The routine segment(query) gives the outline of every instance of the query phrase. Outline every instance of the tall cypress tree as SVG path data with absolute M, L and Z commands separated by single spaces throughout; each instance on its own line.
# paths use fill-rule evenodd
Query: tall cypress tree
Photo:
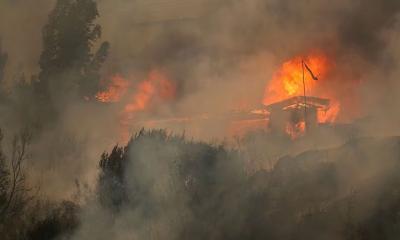
M 2 82 L 4 75 L 5 66 L 7 62 L 8 58 L 8 57 L 7 53 L 3 52 L 1 41 L 1 38 L 0 40 L 0 83 Z
M 49 95 L 52 91 L 56 94 L 61 93 L 77 92 L 81 97 L 85 96 L 90 97 L 94 95 L 98 90 L 99 77 L 99 69 L 106 59 L 109 47 L 109 42 L 103 42 L 96 51 L 93 50 L 96 42 L 101 36 L 101 26 L 94 22 L 99 16 L 96 2 L 93 0 L 57 0 L 55 7 L 51 12 L 48 19 L 48 23 L 43 27 L 43 49 L 39 63 L 41 69 L 37 85 L 37 90 L 43 95 Z

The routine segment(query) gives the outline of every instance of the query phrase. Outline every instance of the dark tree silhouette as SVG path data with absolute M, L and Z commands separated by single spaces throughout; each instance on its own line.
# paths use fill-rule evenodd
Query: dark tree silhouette
M 99 164 L 101 171 L 99 179 L 98 189 L 99 193 L 99 201 L 105 206 L 107 206 L 116 210 L 126 201 L 126 193 L 124 181 L 124 168 L 127 162 L 126 153 L 125 154 L 126 148 L 115 146 L 110 154 L 106 153 L 103 153 Z
M 8 57 L 7 53 L 3 52 L 1 41 L 1 38 L 0 40 L 0 83 L 1 83 L 4 77 L 4 72 L 5 68 L 8 58 Z
M 209 236 L 213 233 L 207 232 L 219 217 L 227 199 L 232 199 L 231 190 L 237 187 L 244 178 L 244 171 L 236 151 L 230 151 L 221 146 L 216 146 L 203 143 L 186 141 L 183 136 L 167 134 L 165 130 L 140 130 L 129 142 L 125 147 L 115 146 L 110 154 L 106 153 L 102 155 L 100 162 L 100 173 L 97 191 L 100 203 L 107 209 L 111 210 L 117 215 L 121 209 L 133 209 L 142 217 L 144 224 L 144 229 L 150 228 L 149 237 L 157 232 L 152 225 L 159 217 L 164 216 L 173 209 L 176 218 L 172 217 L 171 221 L 178 221 L 179 228 L 172 231 L 173 239 L 210 239 Z M 197 221 L 189 221 L 189 215 L 194 217 Z M 196 232 L 197 238 L 188 235 Z
M 61 239 L 71 239 L 71 236 L 76 228 L 78 227 L 79 223 L 77 213 L 78 215 L 79 207 L 75 203 L 68 201 L 64 201 L 58 206 L 51 210 L 49 214 L 43 219 L 37 222 L 27 234 L 26 239 L 31 240 L 45 240 L 60 239 L 61 235 L 63 237 Z
M 43 96 L 48 96 L 51 91 L 62 92 L 78 92 L 79 96 L 93 96 L 98 90 L 99 75 L 98 71 L 105 60 L 108 52 L 109 46 L 109 42 L 103 42 L 97 51 L 93 53 L 93 49 L 96 42 L 101 36 L 101 26 L 95 23 L 99 15 L 97 8 L 97 3 L 93 0 L 58 0 L 48 19 L 48 23 L 43 27 L 43 50 L 39 62 L 41 70 L 40 72 L 36 90 Z
M 8 200 L 8 187 L 10 182 L 9 179 L 9 172 L 6 163 L 6 158 L 1 148 L 1 144 L 3 139 L 3 135 L 1 131 L 0 132 L 0 207 L 3 208 L 4 208 Z
M 26 188 L 24 171 L 22 166 L 27 157 L 27 149 L 31 136 L 28 131 L 24 131 L 19 135 L 15 136 L 12 142 L 11 155 L 10 160 L 10 169 L 5 168 L 4 170 L 0 170 L 5 173 L 5 178 L 1 180 L 5 189 L 5 199 L 0 200 L 1 201 L 0 210 L 0 219 L 5 219 L 5 217 L 15 215 L 19 212 L 23 210 L 23 208 L 30 199 L 27 193 L 30 190 Z M 4 163 L 4 157 L 2 157 L 3 161 Z M 3 167 L 5 165 L 2 163 Z

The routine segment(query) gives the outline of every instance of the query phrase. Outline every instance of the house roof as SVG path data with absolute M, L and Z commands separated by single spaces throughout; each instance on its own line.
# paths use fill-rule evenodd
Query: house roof
M 304 96 L 295 96 L 266 106 L 267 110 L 269 111 L 284 110 L 300 108 L 304 108 L 305 101 L 306 103 L 306 108 L 324 109 L 328 108 L 330 103 L 330 100 L 328 99 L 316 97 L 308 96 L 305 99 Z

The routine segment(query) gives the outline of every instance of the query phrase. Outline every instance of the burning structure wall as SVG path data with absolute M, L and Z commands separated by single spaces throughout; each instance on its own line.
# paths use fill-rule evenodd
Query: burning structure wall
M 302 134 L 315 128 L 318 124 L 318 114 L 321 112 L 325 112 L 329 110 L 329 99 L 325 99 L 313 97 L 296 96 L 279 102 L 268 105 L 266 109 L 270 112 L 269 121 L 269 126 L 272 130 L 276 130 L 283 131 L 287 133 L 293 138 L 295 138 Z

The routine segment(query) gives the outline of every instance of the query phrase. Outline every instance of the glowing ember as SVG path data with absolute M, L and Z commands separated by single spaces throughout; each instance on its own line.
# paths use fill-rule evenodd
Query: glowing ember
M 317 119 L 319 123 L 330 123 L 335 121 L 340 111 L 340 103 L 334 100 L 332 101 L 330 106 L 329 109 L 318 111 L 317 115 Z
M 300 122 L 294 125 L 287 123 L 285 131 L 290 136 L 292 140 L 296 139 L 304 134 L 306 126 L 305 122 L 303 121 Z

